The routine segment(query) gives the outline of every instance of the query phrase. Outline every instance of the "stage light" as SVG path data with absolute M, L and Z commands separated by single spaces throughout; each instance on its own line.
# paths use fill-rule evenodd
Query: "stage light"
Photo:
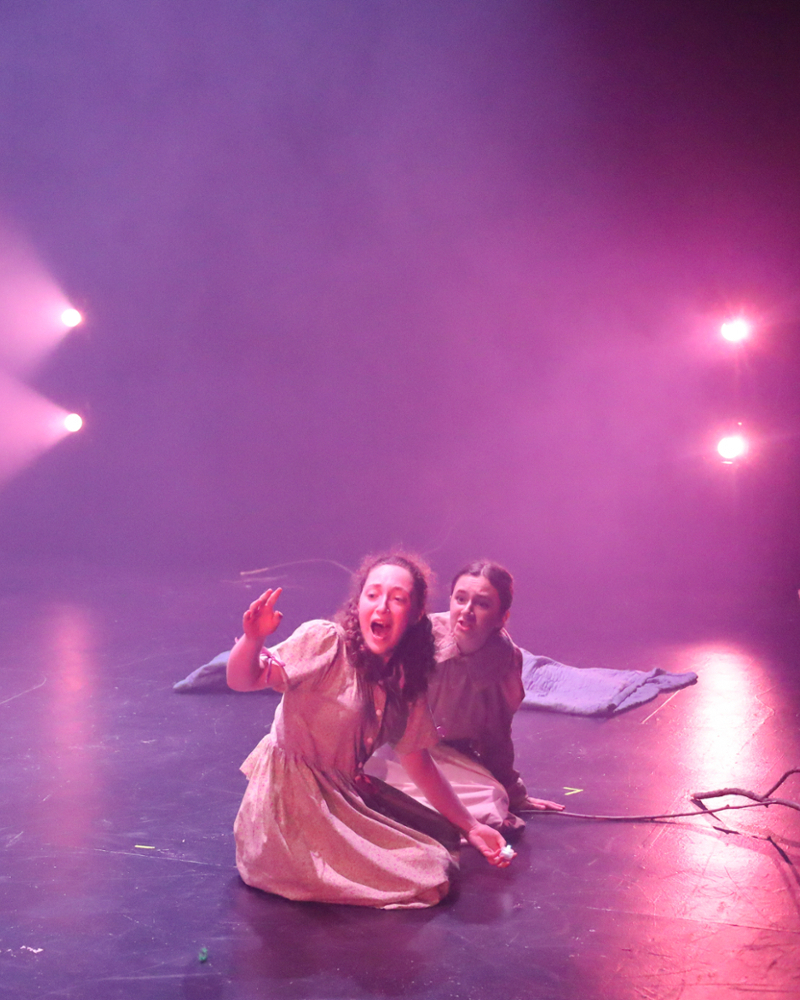
M 735 434 L 724 437 L 718 442 L 717 451 L 725 462 L 730 463 L 744 456 L 748 450 L 748 445 L 746 439 L 741 435 Z
M 69 328 L 73 328 L 80 324 L 83 320 L 82 314 L 75 308 L 70 307 L 63 310 L 60 317 L 63 324 Z
M 65 422 L 68 412 L 0 369 L 0 486 L 17 474 L 47 450 L 69 435 Z
M 83 425 L 83 419 L 76 413 L 71 413 L 64 417 L 63 424 L 66 430 L 72 433 L 77 432 Z
M 723 322 L 720 328 L 720 332 L 723 338 L 732 343 L 740 343 L 749 337 L 751 333 L 751 325 L 744 317 L 737 317 Z
M 0 219 L 0 369 L 16 376 L 25 376 L 78 324 L 82 322 L 82 317 L 66 295 L 59 288 L 22 237 L 8 230 Z

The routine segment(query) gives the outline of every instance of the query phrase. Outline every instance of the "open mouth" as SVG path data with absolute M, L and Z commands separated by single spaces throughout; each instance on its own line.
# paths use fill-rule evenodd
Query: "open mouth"
M 372 621 L 370 627 L 373 636 L 380 638 L 386 637 L 389 631 L 389 627 L 387 623 L 376 621 Z

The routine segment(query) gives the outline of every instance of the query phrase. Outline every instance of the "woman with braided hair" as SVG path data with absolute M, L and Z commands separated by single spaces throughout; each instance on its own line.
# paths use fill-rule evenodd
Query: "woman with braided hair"
M 436 667 L 428 686 L 428 700 L 441 742 L 432 751 L 433 758 L 473 817 L 510 835 L 522 831 L 526 823 L 517 813 L 535 810 L 563 810 L 563 805 L 529 796 L 521 776 L 515 768 L 511 729 L 513 717 L 523 700 L 522 654 L 505 630 L 513 598 L 513 578 L 507 569 L 489 560 L 478 560 L 463 567 L 452 579 L 449 611 L 430 615 L 436 648 Z M 422 803 L 428 800 L 407 769 L 385 748 L 369 762 L 368 770 Z

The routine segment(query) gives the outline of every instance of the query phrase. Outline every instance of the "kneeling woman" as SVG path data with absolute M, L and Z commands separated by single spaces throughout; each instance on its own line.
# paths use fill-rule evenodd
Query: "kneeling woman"
M 227 669 L 228 685 L 239 692 L 270 687 L 284 693 L 269 733 L 241 766 L 250 781 L 235 822 L 238 870 L 246 884 L 290 898 L 391 908 L 433 906 L 446 895 L 461 833 L 495 866 L 506 866 L 509 852 L 500 833 L 476 821 L 459 801 L 427 752 L 438 741 L 424 694 L 434 661 L 433 637 L 425 611 L 427 584 L 425 573 L 412 558 L 392 554 L 367 561 L 358 576 L 355 594 L 343 609 L 340 622 L 310 621 L 277 646 L 262 653 L 263 640 L 277 629 L 282 616 L 275 606 L 281 590 L 267 591 L 244 612 L 243 635 L 232 650 Z M 384 742 L 392 743 L 405 769 L 438 812 L 431 811 L 362 770 L 373 751 Z
M 441 742 L 433 751 L 433 758 L 473 817 L 508 834 L 519 832 L 526 825 L 517 812 L 535 810 L 563 810 L 563 805 L 529 796 L 515 765 L 511 728 L 513 716 L 523 700 L 522 655 L 505 630 L 513 598 L 513 577 L 503 566 L 482 559 L 465 566 L 452 580 L 449 612 L 429 616 L 435 637 L 437 665 L 429 686 L 428 699 Z M 412 777 L 386 747 L 368 764 L 368 771 L 424 804 L 428 799 Z

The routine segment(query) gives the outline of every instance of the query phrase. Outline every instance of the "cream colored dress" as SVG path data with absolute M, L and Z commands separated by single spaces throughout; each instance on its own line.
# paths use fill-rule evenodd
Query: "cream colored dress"
M 442 817 L 363 773 L 363 765 L 373 750 L 387 737 L 384 717 L 386 694 L 378 684 L 371 690 L 375 710 L 365 712 L 354 669 L 346 657 L 343 631 L 331 621 L 311 621 L 300 627 L 292 636 L 269 651 L 284 664 L 287 682 L 270 731 L 241 765 L 249 782 L 234 825 L 238 870 L 246 884 L 292 899 L 390 908 L 435 906 L 447 893 L 458 842 L 457 830 Z M 437 738 L 425 699 L 413 705 L 406 719 L 396 720 L 394 730 L 401 729 L 395 747 L 401 753 L 435 745 Z
M 441 742 L 430 753 L 465 807 L 480 822 L 499 828 L 508 822 L 510 812 L 526 798 L 527 791 L 514 766 L 514 751 L 511 735 L 512 719 L 524 696 L 521 678 L 521 653 L 504 631 L 493 636 L 475 653 L 463 655 L 459 652 L 450 628 L 448 612 L 429 615 L 435 637 L 437 667 L 428 689 L 428 701 Z M 429 805 L 423 793 L 408 776 L 395 754 L 385 747 L 366 764 L 367 771 L 423 804 Z

